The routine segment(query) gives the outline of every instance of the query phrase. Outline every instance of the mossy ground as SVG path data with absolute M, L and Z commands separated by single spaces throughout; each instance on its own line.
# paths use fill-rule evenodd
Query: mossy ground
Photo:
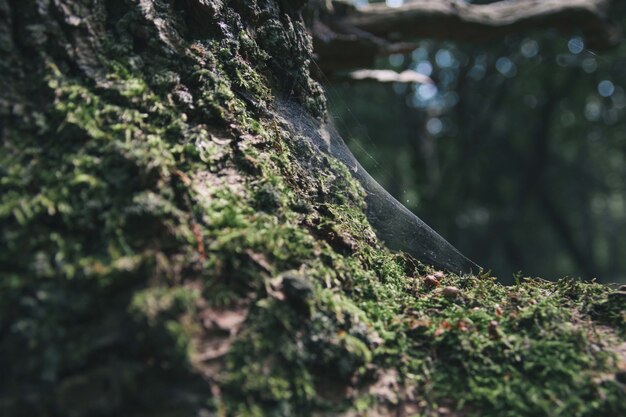
M 135 7 L 102 40 L 102 71 L 93 77 L 80 73 L 53 54 L 37 54 L 40 83 L 24 86 L 22 92 L 36 92 L 45 105 L 35 102 L 5 114 L 4 150 L 0 156 L 1 279 L 0 292 L 1 364 L 6 377 L 0 385 L 0 411 L 13 415 L 181 415 L 254 416 L 346 415 L 615 416 L 626 414 L 623 346 L 625 333 L 624 300 L 605 286 L 566 279 L 555 282 L 522 278 L 509 287 L 488 276 L 457 276 L 434 271 L 401 254 L 391 253 L 378 242 L 363 212 L 363 193 L 346 168 L 295 135 L 272 109 L 274 96 L 288 93 L 315 114 L 323 114 L 323 102 L 306 69 L 311 48 L 296 15 L 268 2 L 239 2 L 233 7 L 209 1 L 208 36 L 186 31 L 184 12 L 157 1 L 151 10 Z M 171 23 L 166 27 L 155 25 L 155 15 Z M 129 28 L 144 26 L 151 36 Z

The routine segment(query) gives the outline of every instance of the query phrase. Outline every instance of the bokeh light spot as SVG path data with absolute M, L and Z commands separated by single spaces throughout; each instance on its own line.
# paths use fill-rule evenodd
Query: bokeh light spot
M 527 58 L 531 58 L 537 55 L 539 51 L 539 47 L 538 43 L 534 40 L 530 39 L 527 39 L 523 41 L 523 42 L 520 49 L 523 56 Z
M 568 42 L 568 47 L 569 51 L 573 54 L 579 54 L 585 49 L 584 42 L 580 37 L 572 37 Z
M 423 84 L 418 87 L 418 88 L 417 92 L 421 99 L 424 100 L 429 100 L 433 98 L 434 98 L 438 91 L 437 87 L 435 85 L 431 84 Z
M 427 123 L 426 126 L 427 131 L 432 135 L 436 135 L 442 132 L 443 128 L 443 124 L 441 120 L 439 118 L 433 117 L 435 118 L 430 118 Z
M 451 67 L 454 63 L 454 59 L 452 55 L 448 50 L 444 49 L 440 49 L 436 54 L 435 59 L 438 66 L 442 68 L 446 68 Z
M 507 77 L 512 77 L 516 74 L 517 70 L 515 65 L 510 59 L 505 57 L 500 57 L 496 62 L 496 69 L 503 75 Z
M 614 83 L 608 80 L 602 80 L 598 85 L 598 93 L 603 97 L 610 97 L 615 92 L 615 88 Z
M 429 76 L 432 74 L 433 70 L 432 64 L 428 61 L 422 61 L 417 64 L 414 68 L 415 71 L 419 73 L 424 75 Z

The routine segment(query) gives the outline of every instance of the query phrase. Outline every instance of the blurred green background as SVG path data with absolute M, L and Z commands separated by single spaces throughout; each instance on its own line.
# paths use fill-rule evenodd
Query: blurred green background
M 626 44 L 609 51 L 590 51 L 579 36 L 565 37 L 554 31 L 537 31 L 482 44 L 420 40 L 414 52 L 381 59 L 376 68 L 400 70 L 411 69 L 431 77 L 435 85 L 325 82 L 330 106 L 336 125 L 361 163 L 387 190 L 474 261 L 493 272 L 504 281 L 510 281 L 516 272 L 553 279 L 565 276 L 596 278 L 602 282 L 626 282 Z

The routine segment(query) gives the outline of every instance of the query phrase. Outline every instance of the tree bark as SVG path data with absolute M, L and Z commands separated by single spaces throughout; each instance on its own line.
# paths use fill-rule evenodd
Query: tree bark
M 242 416 L 465 415 L 546 415 L 555 407 L 570 415 L 621 415 L 624 411 L 619 329 L 623 329 L 623 294 L 595 284 L 527 280 L 507 289 L 486 275 L 460 276 L 433 269 L 402 253 L 392 253 L 378 241 L 366 217 L 366 194 L 345 165 L 311 145 L 310 138 L 326 115 L 322 88 L 308 74 L 312 52 L 299 1 L 259 0 L 0 0 L 0 370 L 0 416 Z

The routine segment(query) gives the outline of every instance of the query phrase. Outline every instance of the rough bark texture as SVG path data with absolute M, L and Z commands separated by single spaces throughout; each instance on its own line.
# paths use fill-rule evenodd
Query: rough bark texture
M 363 192 L 340 163 L 314 150 L 303 137 L 295 135 L 273 104 L 278 97 L 319 118 L 324 116 L 324 98 L 307 71 L 312 48 L 296 1 L 139 0 L 0 0 L 0 315 L 0 416 L 283 416 L 380 415 L 583 416 L 624 414 L 624 292 L 573 281 L 525 280 L 506 288 L 487 276 L 447 276 L 380 246 L 363 214 Z

